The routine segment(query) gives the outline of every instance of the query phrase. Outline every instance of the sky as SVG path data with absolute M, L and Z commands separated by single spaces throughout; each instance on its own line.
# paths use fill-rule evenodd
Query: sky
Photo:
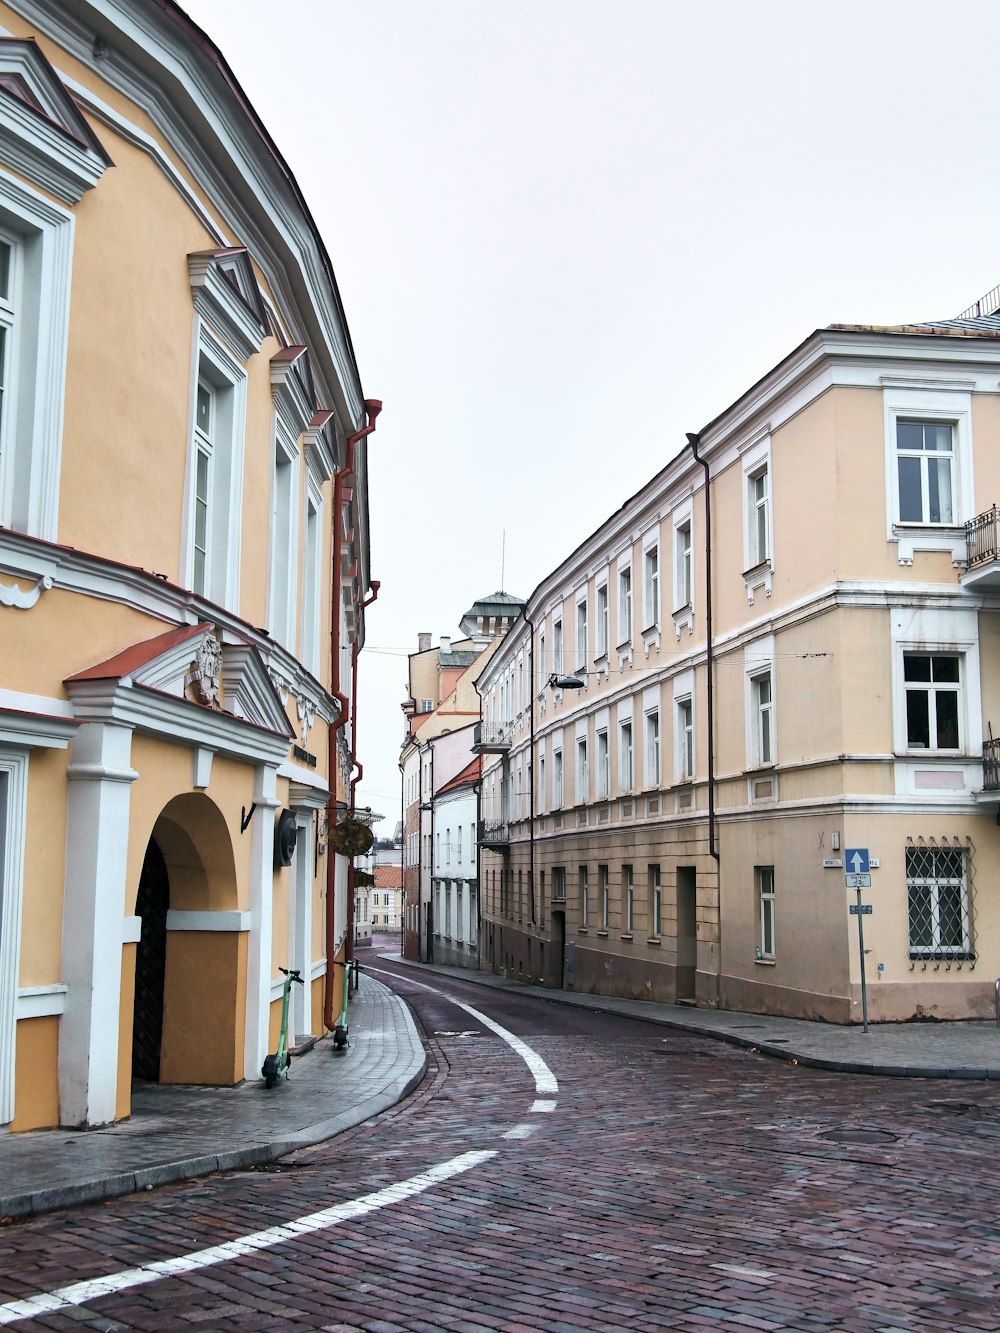
M 219 47 L 297 178 L 333 261 L 366 395 L 385 403 L 369 447 L 372 577 L 381 581 L 360 663 L 358 742 L 364 773 L 357 799 L 387 818 L 378 835 L 390 835 L 400 812 L 399 756 L 409 654 L 422 631 L 459 638 L 458 622 L 476 598 L 500 588 L 523 597 L 703 427 L 815 329 L 830 323 L 896 323 L 955 315 L 1000 282 L 1000 173 L 996 168 L 998 106 L 989 55 L 1000 41 L 1000 5 L 969 0 L 842 0 L 835 6 L 764 0 L 502 0 L 186 0 L 187 11 Z

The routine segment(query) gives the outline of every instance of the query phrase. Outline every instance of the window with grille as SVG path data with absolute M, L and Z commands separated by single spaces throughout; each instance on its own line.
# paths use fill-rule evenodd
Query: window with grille
M 910 957 L 918 959 L 971 959 L 975 958 L 970 867 L 970 856 L 966 848 L 916 845 L 906 848 L 906 866 Z

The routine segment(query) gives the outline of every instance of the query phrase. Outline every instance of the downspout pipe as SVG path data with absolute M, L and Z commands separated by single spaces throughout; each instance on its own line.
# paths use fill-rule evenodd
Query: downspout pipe
M 357 636 L 352 644 L 351 743 L 351 764 L 354 771 L 350 784 L 349 812 L 352 819 L 356 811 L 356 787 L 363 777 L 363 765 L 357 758 L 357 692 L 359 641 Z M 351 974 L 350 966 L 354 958 L 356 874 L 355 863 L 353 857 L 348 863 L 348 888 L 345 961 L 346 965 L 345 975 L 349 981 Z M 362 612 L 377 599 L 381 581 L 373 580 L 370 585 L 370 596 L 361 602 Z M 340 1022 L 345 1028 L 349 988 L 345 983 L 343 1009 Z
M 338 703 L 340 713 L 328 728 L 328 756 L 327 779 L 330 791 L 327 813 L 328 837 L 337 820 L 337 781 L 338 763 L 337 738 L 349 715 L 350 703 L 341 688 L 340 670 L 341 646 L 341 565 L 343 546 L 343 498 L 346 478 L 354 473 L 355 448 L 359 442 L 375 431 L 377 418 L 382 409 L 382 401 L 365 399 L 366 426 L 347 437 L 345 444 L 345 461 L 334 477 L 331 612 L 331 693 Z M 326 954 L 327 962 L 323 1019 L 326 1030 L 334 1031 L 338 1025 L 334 1010 L 334 962 L 336 950 L 335 893 L 336 855 L 327 844 L 326 914 Z M 345 968 L 344 999 L 345 1010 L 348 990 L 347 976 Z
M 692 458 L 704 469 L 705 500 L 706 632 L 708 767 L 708 813 L 709 851 L 716 862 L 720 863 L 720 854 L 718 850 L 715 803 L 714 718 L 714 679 L 712 544 L 711 482 L 709 462 L 699 455 L 700 435 L 696 433 L 687 433 L 687 439 L 692 451 Z

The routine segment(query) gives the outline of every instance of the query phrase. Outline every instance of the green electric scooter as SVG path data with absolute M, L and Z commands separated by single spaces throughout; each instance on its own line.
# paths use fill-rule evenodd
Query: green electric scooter
M 262 1066 L 261 1073 L 267 1089 L 273 1088 L 280 1077 L 287 1078 L 291 1059 L 288 1049 L 287 1031 L 288 1026 L 289 997 L 293 982 L 305 985 L 299 971 L 279 968 L 286 978 L 283 985 L 281 1019 L 277 1052 L 267 1055 Z

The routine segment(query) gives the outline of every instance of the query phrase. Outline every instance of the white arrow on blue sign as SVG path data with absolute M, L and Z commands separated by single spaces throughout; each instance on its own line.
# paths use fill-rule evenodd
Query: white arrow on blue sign
M 870 873 L 869 848 L 847 848 L 844 857 L 845 872 L 857 875 Z

